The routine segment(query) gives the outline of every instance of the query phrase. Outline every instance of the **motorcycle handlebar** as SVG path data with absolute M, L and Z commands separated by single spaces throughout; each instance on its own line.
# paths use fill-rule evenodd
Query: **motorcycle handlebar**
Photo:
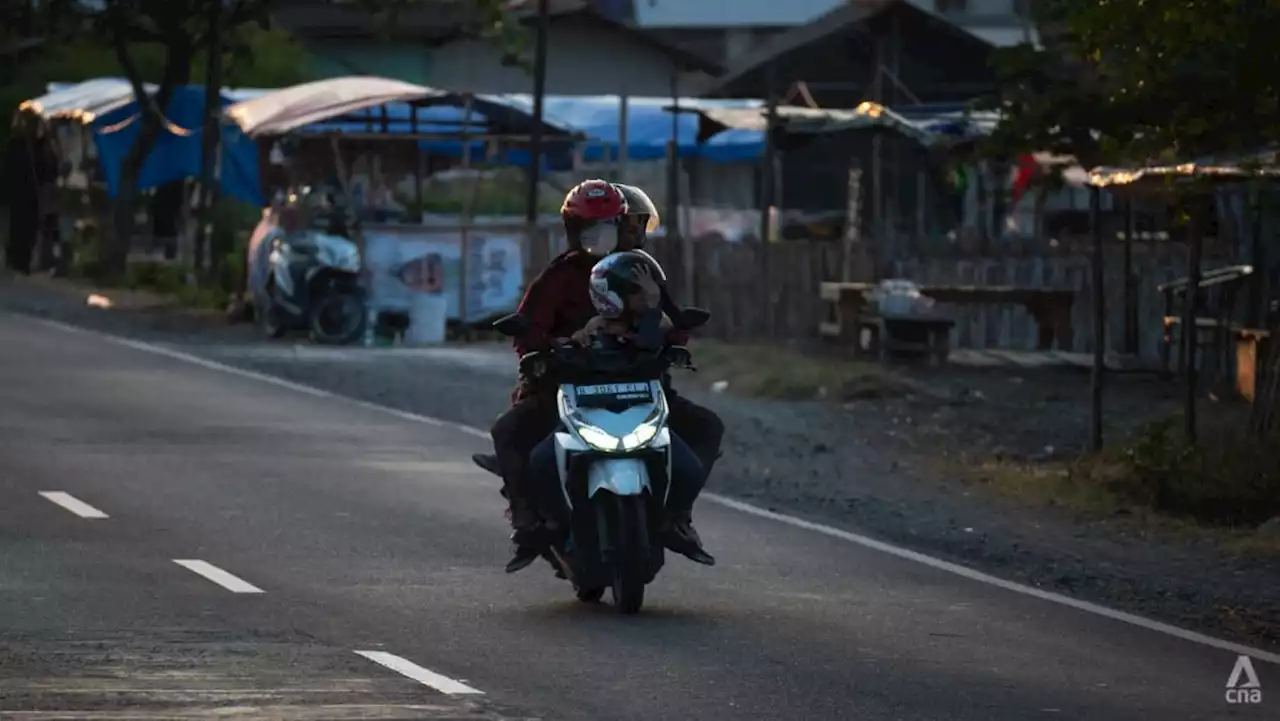
M 614 370 L 593 362 L 592 356 L 600 352 L 595 349 L 582 347 L 571 343 L 562 343 L 546 351 L 533 351 L 520 357 L 519 368 L 522 373 L 536 378 L 545 376 L 549 373 L 579 370 L 585 373 L 607 373 Z M 675 368 L 696 371 L 690 351 L 684 346 L 669 345 L 656 352 L 628 352 L 627 362 L 618 364 L 616 373 L 623 376 L 630 370 L 638 370 L 647 363 L 657 363 L 665 370 Z

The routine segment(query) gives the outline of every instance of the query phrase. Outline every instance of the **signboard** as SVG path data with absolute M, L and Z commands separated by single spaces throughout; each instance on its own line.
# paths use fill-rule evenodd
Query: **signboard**
M 371 298 L 377 309 L 408 312 L 412 306 L 415 292 L 444 293 L 448 320 L 459 320 L 461 281 L 461 231 L 406 226 L 402 227 L 373 227 L 365 230 L 366 266 L 371 275 Z M 523 276 L 520 236 L 514 231 L 476 229 L 469 232 L 468 242 L 466 322 L 473 323 L 514 311 L 521 299 Z

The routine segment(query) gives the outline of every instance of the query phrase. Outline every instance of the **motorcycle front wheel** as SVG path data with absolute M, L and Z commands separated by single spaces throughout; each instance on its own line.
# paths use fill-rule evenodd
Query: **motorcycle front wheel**
M 643 497 L 618 497 L 616 525 L 616 557 L 611 591 L 615 606 L 620 613 L 630 616 L 639 613 L 644 603 L 646 580 L 641 567 L 648 563 L 648 535 L 647 512 Z
M 347 345 L 353 343 L 362 336 L 365 324 L 365 310 L 363 300 L 359 293 L 342 289 L 336 289 L 317 298 L 309 315 L 309 327 L 312 341 L 318 344 L 331 345 Z

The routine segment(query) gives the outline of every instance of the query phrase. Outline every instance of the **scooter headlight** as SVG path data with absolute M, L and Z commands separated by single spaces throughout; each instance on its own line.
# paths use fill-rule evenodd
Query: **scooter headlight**
M 587 422 L 563 392 L 560 396 L 561 411 L 569 427 L 582 441 L 595 450 L 603 452 L 630 452 L 638 450 L 652 442 L 665 422 L 668 410 L 663 396 L 659 396 L 659 400 L 648 417 L 631 432 L 621 437 L 615 436 Z

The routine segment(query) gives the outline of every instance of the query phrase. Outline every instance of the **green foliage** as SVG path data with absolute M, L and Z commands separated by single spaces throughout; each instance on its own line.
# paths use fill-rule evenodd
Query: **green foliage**
M 1194 158 L 1205 154 L 1249 151 L 1275 139 L 1280 129 L 1280 44 L 1274 41 L 1272 28 L 1280 27 L 1280 0 L 1182 0 L 1173 3 L 1144 0 L 1045 0 L 1038 8 L 1038 23 L 1047 39 L 1044 51 L 1026 45 L 998 50 L 992 60 L 1005 88 L 999 98 L 990 98 L 983 106 L 1002 110 L 1006 116 L 985 151 L 999 155 L 1045 149 L 1076 154 L 1086 165 Z
M 1148 425 L 1139 432 L 1124 453 L 1125 461 L 1132 474 L 1131 500 L 1169 514 L 1191 518 L 1202 523 L 1255 525 L 1280 514 L 1280 439 L 1275 438 L 1259 441 L 1238 432 L 1229 425 L 1207 429 L 1199 443 L 1188 446 L 1181 432 L 1181 417 L 1176 415 Z

